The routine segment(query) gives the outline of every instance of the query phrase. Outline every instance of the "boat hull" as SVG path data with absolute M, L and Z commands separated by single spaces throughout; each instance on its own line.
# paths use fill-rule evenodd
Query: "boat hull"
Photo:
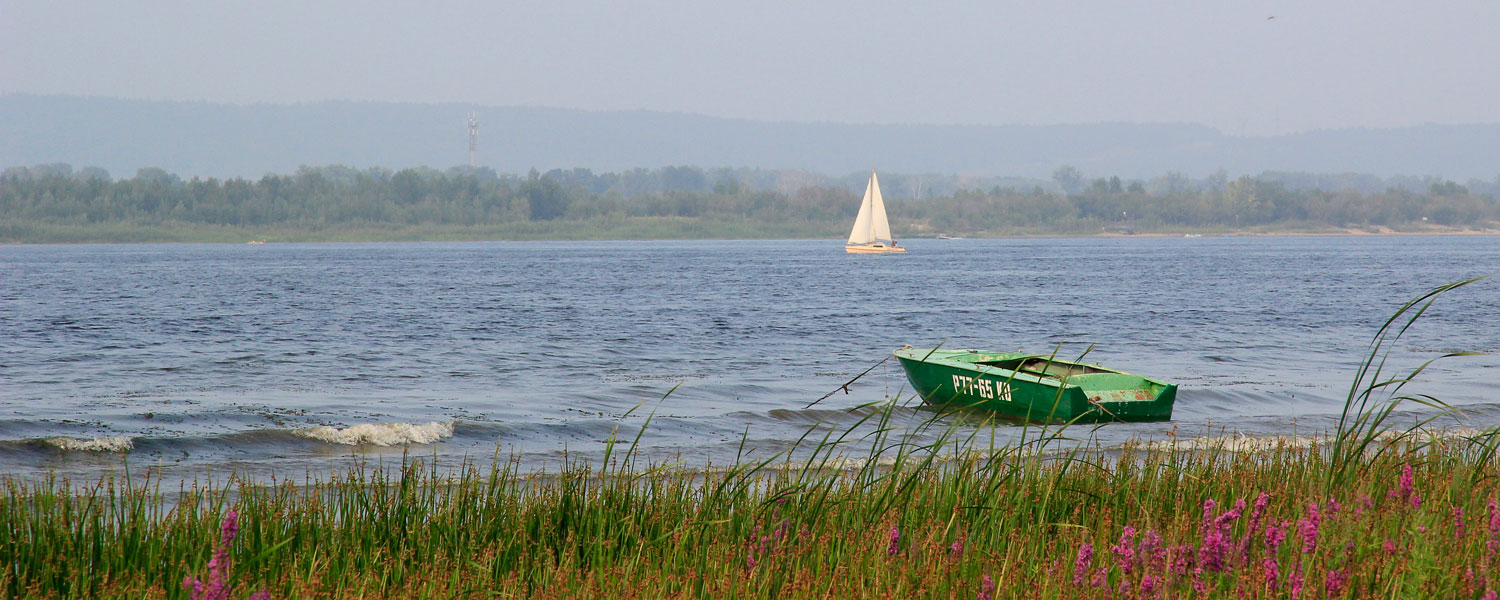
M 847 253 L 903 253 L 907 251 L 906 247 L 890 246 L 880 242 L 876 242 L 871 244 L 851 245 L 846 245 L 845 249 Z
M 1164 421 L 1170 419 L 1178 386 L 1106 368 L 1030 354 L 904 348 L 894 353 L 917 391 L 926 403 L 946 407 L 968 407 L 990 411 L 1016 419 L 1043 423 Z

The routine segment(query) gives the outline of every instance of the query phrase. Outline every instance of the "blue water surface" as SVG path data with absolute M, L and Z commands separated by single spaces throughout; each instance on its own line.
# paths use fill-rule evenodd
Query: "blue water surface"
M 903 345 L 1057 352 L 1182 385 L 1173 423 L 1110 425 L 1096 433 L 1105 441 L 1220 428 L 1263 436 L 1325 430 L 1336 420 L 1356 368 L 1378 327 L 1406 301 L 1442 284 L 1500 270 L 1500 237 L 1378 237 L 1374 236 L 908 240 L 905 255 L 848 255 L 836 240 L 198 245 L 194 244 L 0 246 L 0 471 L 25 477 L 50 471 L 87 478 L 133 463 L 188 477 L 217 472 L 298 477 L 340 467 L 352 457 L 399 457 L 404 452 L 453 460 L 517 456 L 532 469 L 602 455 L 612 432 L 627 439 L 653 414 L 642 445 L 652 457 L 698 465 L 732 461 L 739 453 L 773 454 L 820 420 L 840 422 L 852 407 L 910 393 L 890 351 Z M 1492 279 L 1444 295 L 1396 346 L 1389 367 L 1408 369 L 1447 351 L 1500 351 L 1500 282 Z M 1500 425 L 1500 362 L 1494 355 L 1441 361 L 1412 386 L 1464 409 L 1467 427 Z M 384 427 L 394 438 L 335 439 L 325 434 L 363 425 Z M 872 366 L 868 376 L 810 408 L 806 406 Z M 395 426 L 413 426 L 438 438 L 405 437 Z

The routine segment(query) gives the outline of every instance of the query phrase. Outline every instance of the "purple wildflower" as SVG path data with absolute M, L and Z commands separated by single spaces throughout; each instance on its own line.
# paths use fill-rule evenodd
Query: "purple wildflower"
M 1496 590 L 1492 589 L 1486 589 L 1485 594 L 1481 598 L 1481 600 L 1500 600 L 1500 595 L 1497 595 Z
M 1335 518 L 1341 509 L 1341 504 L 1335 499 L 1331 497 L 1327 499 L 1326 504 L 1328 508 L 1328 515 L 1330 519 Z
M 1265 544 L 1268 550 L 1268 553 L 1274 555 L 1285 538 L 1287 533 L 1284 528 L 1285 523 L 1279 526 L 1274 523 L 1268 525 L 1264 533 Z
M 1453 514 L 1455 525 L 1455 539 L 1462 539 L 1466 534 L 1466 527 L 1463 509 L 1460 507 L 1454 507 Z
M 1393 540 L 1387 538 L 1382 545 L 1383 550 L 1389 555 L 1393 556 L 1396 554 L 1397 550 L 1396 546 Z
M 1085 577 L 1089 569 L 1094 550 L 1090 542 L 1085 541 L 1080 548 L 1075 559 L 1073 584 L 1080 586 L 1084 584 Z
M 1274 559 L 1268 558 L 1262 560 L 1261 566 L 1266 588 L 1273 589 L 1277 588 L 1279 577 L 1279 563 Z
M 1299 562 L 1293 569 L 1289 576 L 1290 596 L 1295 599 L 1299 597 L 1303 586 L 1304 579 L 1301 573 L 1301 565 Z
M 1205 570 L 1216 572 L 1224 569 L 1224 558 L 1229 554 L 1230 546 L 1229 526 L 1242 514 L 1245 507 L 1245 502 L 1242 498 L 1235 502 L 1232 508 L 1214 519 L 1209 527 L 1205 528 L 1203 535 L 1203 543 L 1200 552 L 1200 563 Z
M 1140 585 L 1140 596 L 1143 598 L 1154 598 L 1158 591 L 1162 582 L 1161 578 L 1149 574 L 1143 576 Z
M 1210 498 L 1205 500 L 1203 504 L 1203 512 L 1201 530 L 1208 530 L 1211 522 L 1213 520 L 1216 507 L 1214 500 Z
M 194 600 L 228 600 L 232 587 L 228 580 L 230 561 L 229 548 L 239 529 L 237 512 L 231 509 L 226 515 L 221 524 L 221 536 L 220 543 L 216 545 L 212 557 L 207 565 L 209 573 L 206 582 L 191 576 L 185 578 L 182 585 L 183 589 L 189 590 L 189 599 Z M 260 600 L 269 599 L 269 594 L 263 590 L 251 597 Z
M 1200 564 L 1204 570 L 1215 572 L 1220 571 L 1224 569 L 1223 559 L 1228 547 L 1228 541 L 1222 530 L 1214 529 L 1205 533 L 1202 547 L 1200 549 Z
M 1189 570 L 1193 565 L 1194 548 L 1191 545 L 1185 544 L 1175 548 L 1173 552 L 1174 558 L 1172 562 L 1171 572 L 1178 577 L 1182 577 L 1187 575 Z
M 1214 525 L 1221 527 L 1226 527 L 1241 516 L 1246 506 L 1244 499 L 1238 499 L 1233 505 L 1231 509 L 1220 515 L 1214 520 Z
M 1336 569 L 1327 572 L 1325 579 L 1325 596 L 1330 597 L 1335 597 L 1341 595 L 1347 583 L 1348 579 L 1347 575 L 1340 569 Z
M 964 549 L 964 544 L 962 539 L 956 539 L 949 548 L 950 555 L 956 560 L 961 559 Z
M 1261 520 L 1269 503 L 1270 495 L 1262 491 L 1258 496 L 1253 506 L 1247 525 L 1246 533 L 1240 544 L 1242 557 L 1246 563 L 1249 559 L 1249 554 L 1255 532 L 1258 531 Z
M 1414 482 L 1411 465 L 1407 462 L 1403 467 L 1402 473 L 1398 480 L 1398 488 L 1390 493 L 1390 497 L 1398 498 L 1404 503 L 1410 504 L 1413 508 L 1419 508 L 1421 504 L 1421 496 L 1414 491 Z
M 1493 499 L 1488 502 L 1489 517 L 1488 530 L 1491 535 L 1500 536 L 1500 507 L 1497 507 L 1496 501 Z
M 991 600 L 995 588 L 995 584 L 991 576 L 987 574 L 982 577 L 980 589 L 980 593 L 978 595 L 979 600 Z
M 1308 554 L 1315 552 L 1321 519 L 1317 503 L 1309 504 L 1308 515 L 1299 521 L 1298 526 L 1298 530 L 1303 542 L 1303 552 Z
M 221 525 L 221 543 L 227 545 L 235 538 L 239 529 L 237 512 L 231 508 L 226 515 Z
M 893 556 L 898 552 L 900 535 L 898 526 L 893 526 L 889 533 L 888 556 Z
M 1166 568 L 1168 561 L 1168 553 L 1162 537 L 1153 530 L 1148 530 L 1143 536 L 1140 544 L 1139 559 L 1142 563 L 1143 571 L 1158 572 Z
M 1131 526 L 1125 526 L 1118 543 L 1111 547 L 1111 551 L 1115 556 L 1118 564 L 1124 574 L 1129 575 L 1132 571 L 1135 560 L 1135 552 L 1134 548 L 1135 544 L 1135 529 Z

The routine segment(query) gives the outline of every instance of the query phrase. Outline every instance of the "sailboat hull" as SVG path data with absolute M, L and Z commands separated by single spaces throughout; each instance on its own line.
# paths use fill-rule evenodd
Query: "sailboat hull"
M 890 246 L 880 242 L 876 242 L 871 244 L 851 245 L 846 245 L 845 249 L 847 253 L 903 253 L 907 251 L 906 247 Z

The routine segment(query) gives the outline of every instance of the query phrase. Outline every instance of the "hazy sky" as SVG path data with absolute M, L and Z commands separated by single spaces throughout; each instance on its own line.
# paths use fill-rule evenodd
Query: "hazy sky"
M 1493 0 L 1379 1 L 921 2 L 846 3 L 815 0 L 784 2 L 388 2 L 379 0 L 126 2 L 0 0 L 0 93 L 64 94 L 240 103 L 336 100 L 408 101 L 672 111 L 761 120 L 909 123 L 1036 124 L 1117 121 L 1203 123 L 1233 134 L 1270 134 L 1318 128 L 1500 121 L 1500 3 Z

